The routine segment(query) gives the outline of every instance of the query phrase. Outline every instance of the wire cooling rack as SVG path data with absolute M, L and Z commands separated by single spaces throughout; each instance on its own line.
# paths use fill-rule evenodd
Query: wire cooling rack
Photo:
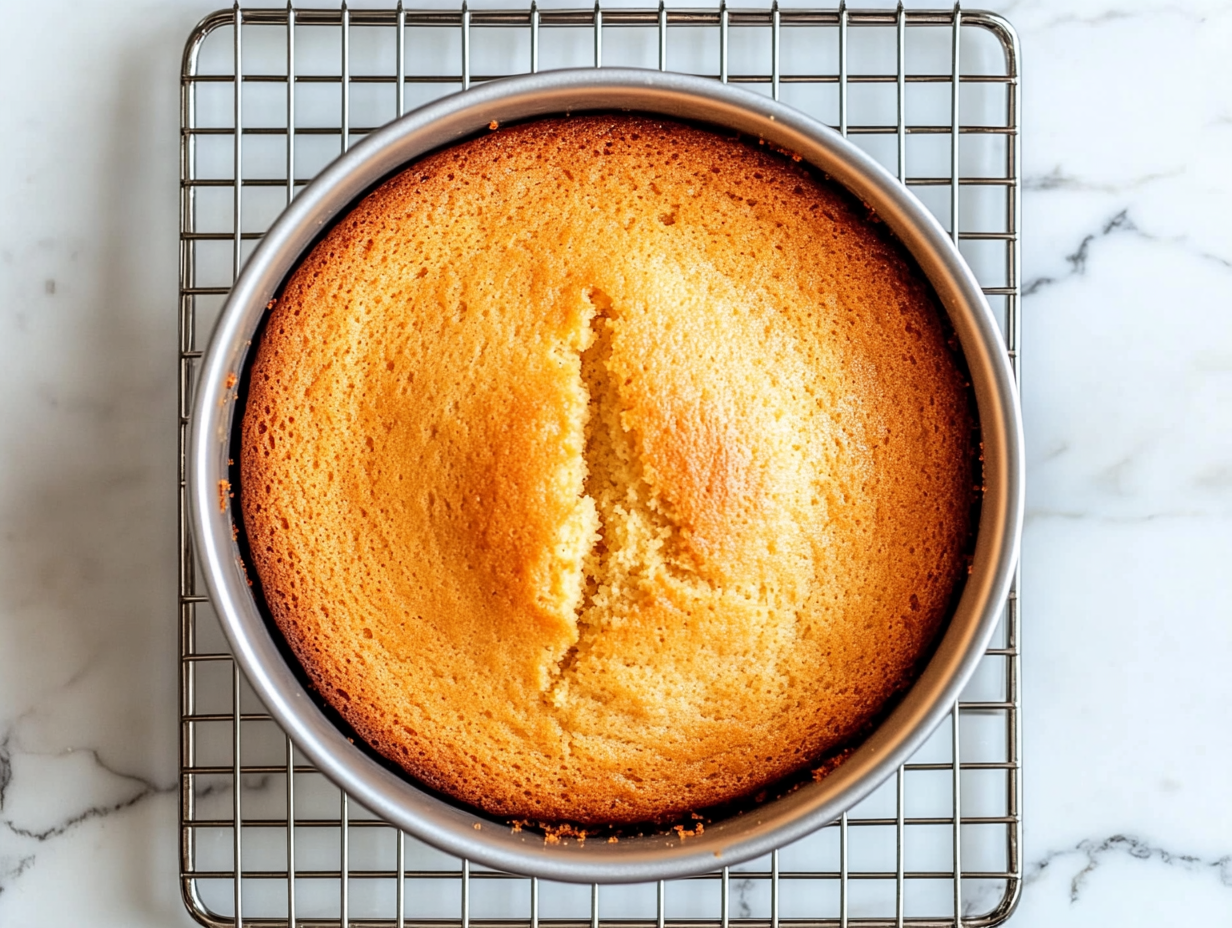
M 201 349 L 239 267 L 282 207 L 328 162 L 365 133 L 424 102 L 497 77 L 548 68 L 613 64 L 680 70 L 750 86 L 831 123 L 898 175 L 950 229 L 1001 319 L 1007 351 L 1017 371 L 1020 213 L 1019 52 L 1013 27 L 996 15 L 980 11 L 769 7 L 548 9 L 531 8 L 227 9 L 206 17 L 187 39 L 182 72 L 180 330 L 180 556 L 181 882 L 184 901 L 195 919 L 208 926 L 430 926 L 434 928 L 636 928 L 998 925 L 1013 912 L 1021 888 L 1021 720 L 1017 580 L 996 636 L 947 723 L 887 784 L 832 826 L 759 860 L 694 879 L 634 886 L 570 886 L 492 871 L 426 847 L 353 803 L 304 760 L 256 700 L 229 654 L 204 589 L 189 532 L 184 481 L 191 390 Z

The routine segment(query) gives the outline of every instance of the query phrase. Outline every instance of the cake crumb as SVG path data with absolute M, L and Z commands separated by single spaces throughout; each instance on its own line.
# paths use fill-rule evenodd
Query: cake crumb
M 266 306 L 266 310 L 271 310 L 275 307 L 277 303 L 277 299 L 275 298 L 269 301 Z
M 555 844 L 560 843 L 561 839 L 567 837 L 575 837 L 580 844 L 584 843 L 588 835 L 586 829 L 580 829 L 568 823 L 557 825 L 540 822 L 539 826 L 545 831 L 545 844 Z
M 474 830 L 481 830 L 482 826 L 480 822 L 475 822 L 473 825 Z
M 488 128 L 494 131 L 498 129 L 499 125 L 498 120 L 492 120 L 489 124 Z
M 611 844 L 615 844 L 619 842 L 619 838 L 613 835 L 607 839 L 607 843 Z
M 225 386 L 228 390 L 234 387 L 239 380 L 234 372 L 229 372 L 226 377 Z
M 688 830 L 682 825 L 677 825 L 672 829 L 676 831 L 682 842 L 688 838 L 695 837 L 702 835 L 704 831 L 704 826 L 702 822 L 698 821 L 692 830 Z
M 815 782 L 823 779 L 832 772 L 854 753 L 854 749 L 848 748 L 828 758 L 817 768 L 812 771 L 812 778 Z
M 234 496 L 230 493 L 231 485 L 229 481 L 223 479 L 218 481 L 218 488 L 220 512 L 225 512 L 227 507 L 227 500 Z

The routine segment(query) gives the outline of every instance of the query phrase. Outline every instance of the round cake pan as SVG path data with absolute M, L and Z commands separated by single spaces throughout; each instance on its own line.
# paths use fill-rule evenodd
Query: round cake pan
M 695 874 L 758 857 L 832 822 L 877 787 L 918 748 L 950 710 L 987 646 L 1007 594 L 1018 552 L 1024 497 L 1023 441 L 1017 395 L 1000 333 L 977 282 L 942 227 L 920 202 L 875 162 L 831 129 L 793 109 L 715 80 L 627 68 L 548 72 L 493 82 L 427 105 L 366 138 L 335 161 L 297 197 L 266 235 L 232 289 L 203 360 L 192 412 L 189 488 L 196 542 L 209 590 L 236 658 L 270 713 L 321 771 L 368 809 L 433 846 L 488 866 L 555 880 L 612 883 L 656 880 Z M 233 528 L 228 479 L 234 419 L 239 414 L 236 389 L 263 315 L 291 269 L 327 226 L 376 184 L 413 159 L 500 123 L 586 111 L 632 111 L 697 121 L 758 137 L 797 155 L 832 177 L 873 209 L 905 245 L 931 282 L 957 333 L 971 375 L 982 433 L 985 487 L 972 568 L 959 604 L 923 674 L 883 722 L 835 771 L 786 795 L 707 826 L 703 835 L 683 839 L 674 833 L 622 838 L 618 843 L 569 839 L 554 843 L 430 794 L 351 742 L 318 705 L 286 660 L 249 586 Z

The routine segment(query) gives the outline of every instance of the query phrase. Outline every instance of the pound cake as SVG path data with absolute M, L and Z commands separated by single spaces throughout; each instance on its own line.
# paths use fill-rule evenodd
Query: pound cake
M 318 692 L 371 748 L 431 788 L 498 816 L 580 824 L 658 822 L 746 796 L 811 767 L 865 733 L 919 671 L 966 578 L 979 449 L 971 397 L 955 345 L 929 285 L 869 209 L 798 160 L 751 140 L 658 118 L 618 115 L 541 120 L 494 131 L 423 158 L 373 191 L 329 231 L 288 280 L 259 338 L 242 421 L 241 505 L 250 558 L 272 617 Z

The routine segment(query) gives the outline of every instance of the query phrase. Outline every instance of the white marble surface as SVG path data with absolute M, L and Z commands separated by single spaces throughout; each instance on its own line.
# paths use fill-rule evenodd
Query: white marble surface
M 1025 60 L 1024 375 L 1030 486 L 1024 553 L 1026 885 L 1013 926 L 1230 924 L 1232 914 L 1232 380 L 1232 8 L 1207 0 L 1023 0 L 997 5 L 1021 32 Z M 80 4 L 0 1 L 0 617 L 0 925 L 188 925 L 177 889 L 175 598 L 175 328 L 179 48 L 193 23 L 214 4 L 176 0 L 109 0 Z

